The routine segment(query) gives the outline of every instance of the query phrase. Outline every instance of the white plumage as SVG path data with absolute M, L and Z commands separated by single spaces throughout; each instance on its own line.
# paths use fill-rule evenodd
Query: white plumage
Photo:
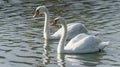
M 61 30 L 63 30 L 62 35 L 62 37 L 60 39 L 57 50 L 58 53 L 91 53 L 96 52 L 103 49 L 104 47 L 105 49 L 105 45 L 106 46 L 110 43 L 108 42 L 103 42 L 98 38 L 94 35 L 90 35 L 86 34 L 82 33 L 84 34 L 79 34 L 73 38 L 65 45 L 66 41 L 67 33 L 67 28 L 64 18 L 60 17 L 58 17 L 54 19 L 54 22 L 50 22 L 56 24 L 61 24 L 63 29 Z
M 50 30 L 49 23 L 49 13 L 46 7 L 44 6 L 38 6 L 35 11 L 35 13 L 33 17 L 34 17 L 38 16 L 39 12 L 42 13 L 46 14 L 45 15 L 45 19 L 44 28 L 44 38 L 47 39 L 60 39 L 60 38 L 62 34 L 62 28 L 61 28 L 52 35 L 50 35 L 50 33 L 49 28 Z M 69 23 L 71 24 L 67 24 L 67 29 L 68 29 L 67 33 L 68 31 L 67 35 L 67 39 L 70 39 L 77 35 L 81 33 L 88 33 L 87 29 L 86 28 L 83 24 L 79 23 Z
M 81 33 L 87 33 L 88 32 L 84 25 L 80 23 L 69 23 L 71 24 L 67 24 L 67 30 L 68 28 L 67 35 L 67 39 L 71 39 L 77 35 Z M 60 39 L 60 38 L 62 35 L 62 28 L 59 29 L 59 30 L 55 32 L 52 36 L 57 38 L 55 39 Z

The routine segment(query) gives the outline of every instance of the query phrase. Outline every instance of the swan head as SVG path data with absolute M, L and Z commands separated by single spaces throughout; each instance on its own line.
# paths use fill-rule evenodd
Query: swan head
M 56 18 L 50 22 L 50 25 L 53 26 L 57 24 L 59 25 L 60 24 L 65 24 L 65 19 L 62 17 L 58 17 Z
M 38 6 L 35 11 L 33 17 L 36 17 L 40 14 L 38 13 L 43 13 L 47 12 L 47 8 L 44 6 Z

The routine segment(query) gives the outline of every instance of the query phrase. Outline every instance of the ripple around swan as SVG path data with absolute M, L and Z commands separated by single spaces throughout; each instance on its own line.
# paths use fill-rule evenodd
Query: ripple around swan
M 31 67 L 35 66 L 42 67 L 60 67 L 58 66 L 65 67 L 81 67 L 79 66 L 86 67 L 109 67 L 115 67 L 113 66 L 119 67 L 120 65 L 120 58 L 119 56 L 120 54 L 119 49 L 120 51 L 120 47 L 119 45 L 120 41 L 119 35 L 120 29 L 120 18 L 119 20 L 120 14 L 120 1 L 114 0 L 86 0 L 61 0 L 53 1 L 45 0 L 47 1 L 39 0 L 11 0 L 1 0 L 0 3 L 0 67 Z M 104 52 L 99 53 L 95 54 L 75 55 L 63 55 L 60 59 L 56 53 L 56 49 L 58 42 L 59 41 L 53 41 L 47 42 L 48 46 L 44 46 L 46 45 L 43 38 L 44 14 L 43 16 L 41 13 L 40 17 L 36 18 L 33 19 L 32 16 L 37 5 L 38 6 L 40 5 L 46 5 L 49 11 L 50 11 L 50 15 L 51 19 L 55 18 L 57 16 L 61 16 L 65 18 L 68 24 L 69 23 L 80 22 L 84 24 L 87 28 L 90 31 L 94 32 L 98 32 L 101 37 L 102 40 L 107 40 L 111 41 L 111 45 L 106 48 L 105 48 Z M 51 27 L 51 32 L 52 32 L 56 31 L 59 27 Z

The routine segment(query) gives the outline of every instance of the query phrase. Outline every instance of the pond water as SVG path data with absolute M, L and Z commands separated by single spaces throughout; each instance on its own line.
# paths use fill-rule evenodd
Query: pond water
M 53 1 L 45 0 L 0 0 L 0 67 L 120 67 L 120 39 L 120 1 L 118 0 L 51 0 Z M 45 5 L 48 9 L 49 10 L 51 19 L 56 18 L 54 17 L 60 16 L 64 17 L 68 23 L 72 23 L 80 21 L 82 23 L 86 26 L 88 30 L 93 32 L 96 33 L 101 36 L 101 39 L 106 41 L 110 41 L 110 45 L 104 49 L 104 51 L 99 53 L 89 54 L 81 54 L 73 55 L 65 54 L 59 55 L 56 53 L 56 49 L 58 42 L 59 41 L 44 41 L 43 37 L 44 15 L 41 14 L 38 18 L 32 18 L 35 8 L 40 5 Z M 51 27 L 51 34 L 55 32 L 58 28 L 59 27 Z M 45 46 L 46 43 L 49 46 Z

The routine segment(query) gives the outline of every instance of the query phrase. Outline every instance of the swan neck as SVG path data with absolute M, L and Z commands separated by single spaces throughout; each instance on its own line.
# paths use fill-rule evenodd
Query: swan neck
M 66 23 L 64 23 L 62 24 L 62 28 L 63 32 L 62 30 L 62 35 L 59 42 L 57 50 L 58 53 L 65 53 L 64 47 L 66 43 L 67 32 L 67 28 Z
M 49 20 L 48 22 L 49 18 L 49 13 L 47 9 L 44 13 L 45 14 L 45 18 L 44 29 L 44 37 L 45 39 L 49 39 L 50 37 L 50 33 L 49 24 Z

